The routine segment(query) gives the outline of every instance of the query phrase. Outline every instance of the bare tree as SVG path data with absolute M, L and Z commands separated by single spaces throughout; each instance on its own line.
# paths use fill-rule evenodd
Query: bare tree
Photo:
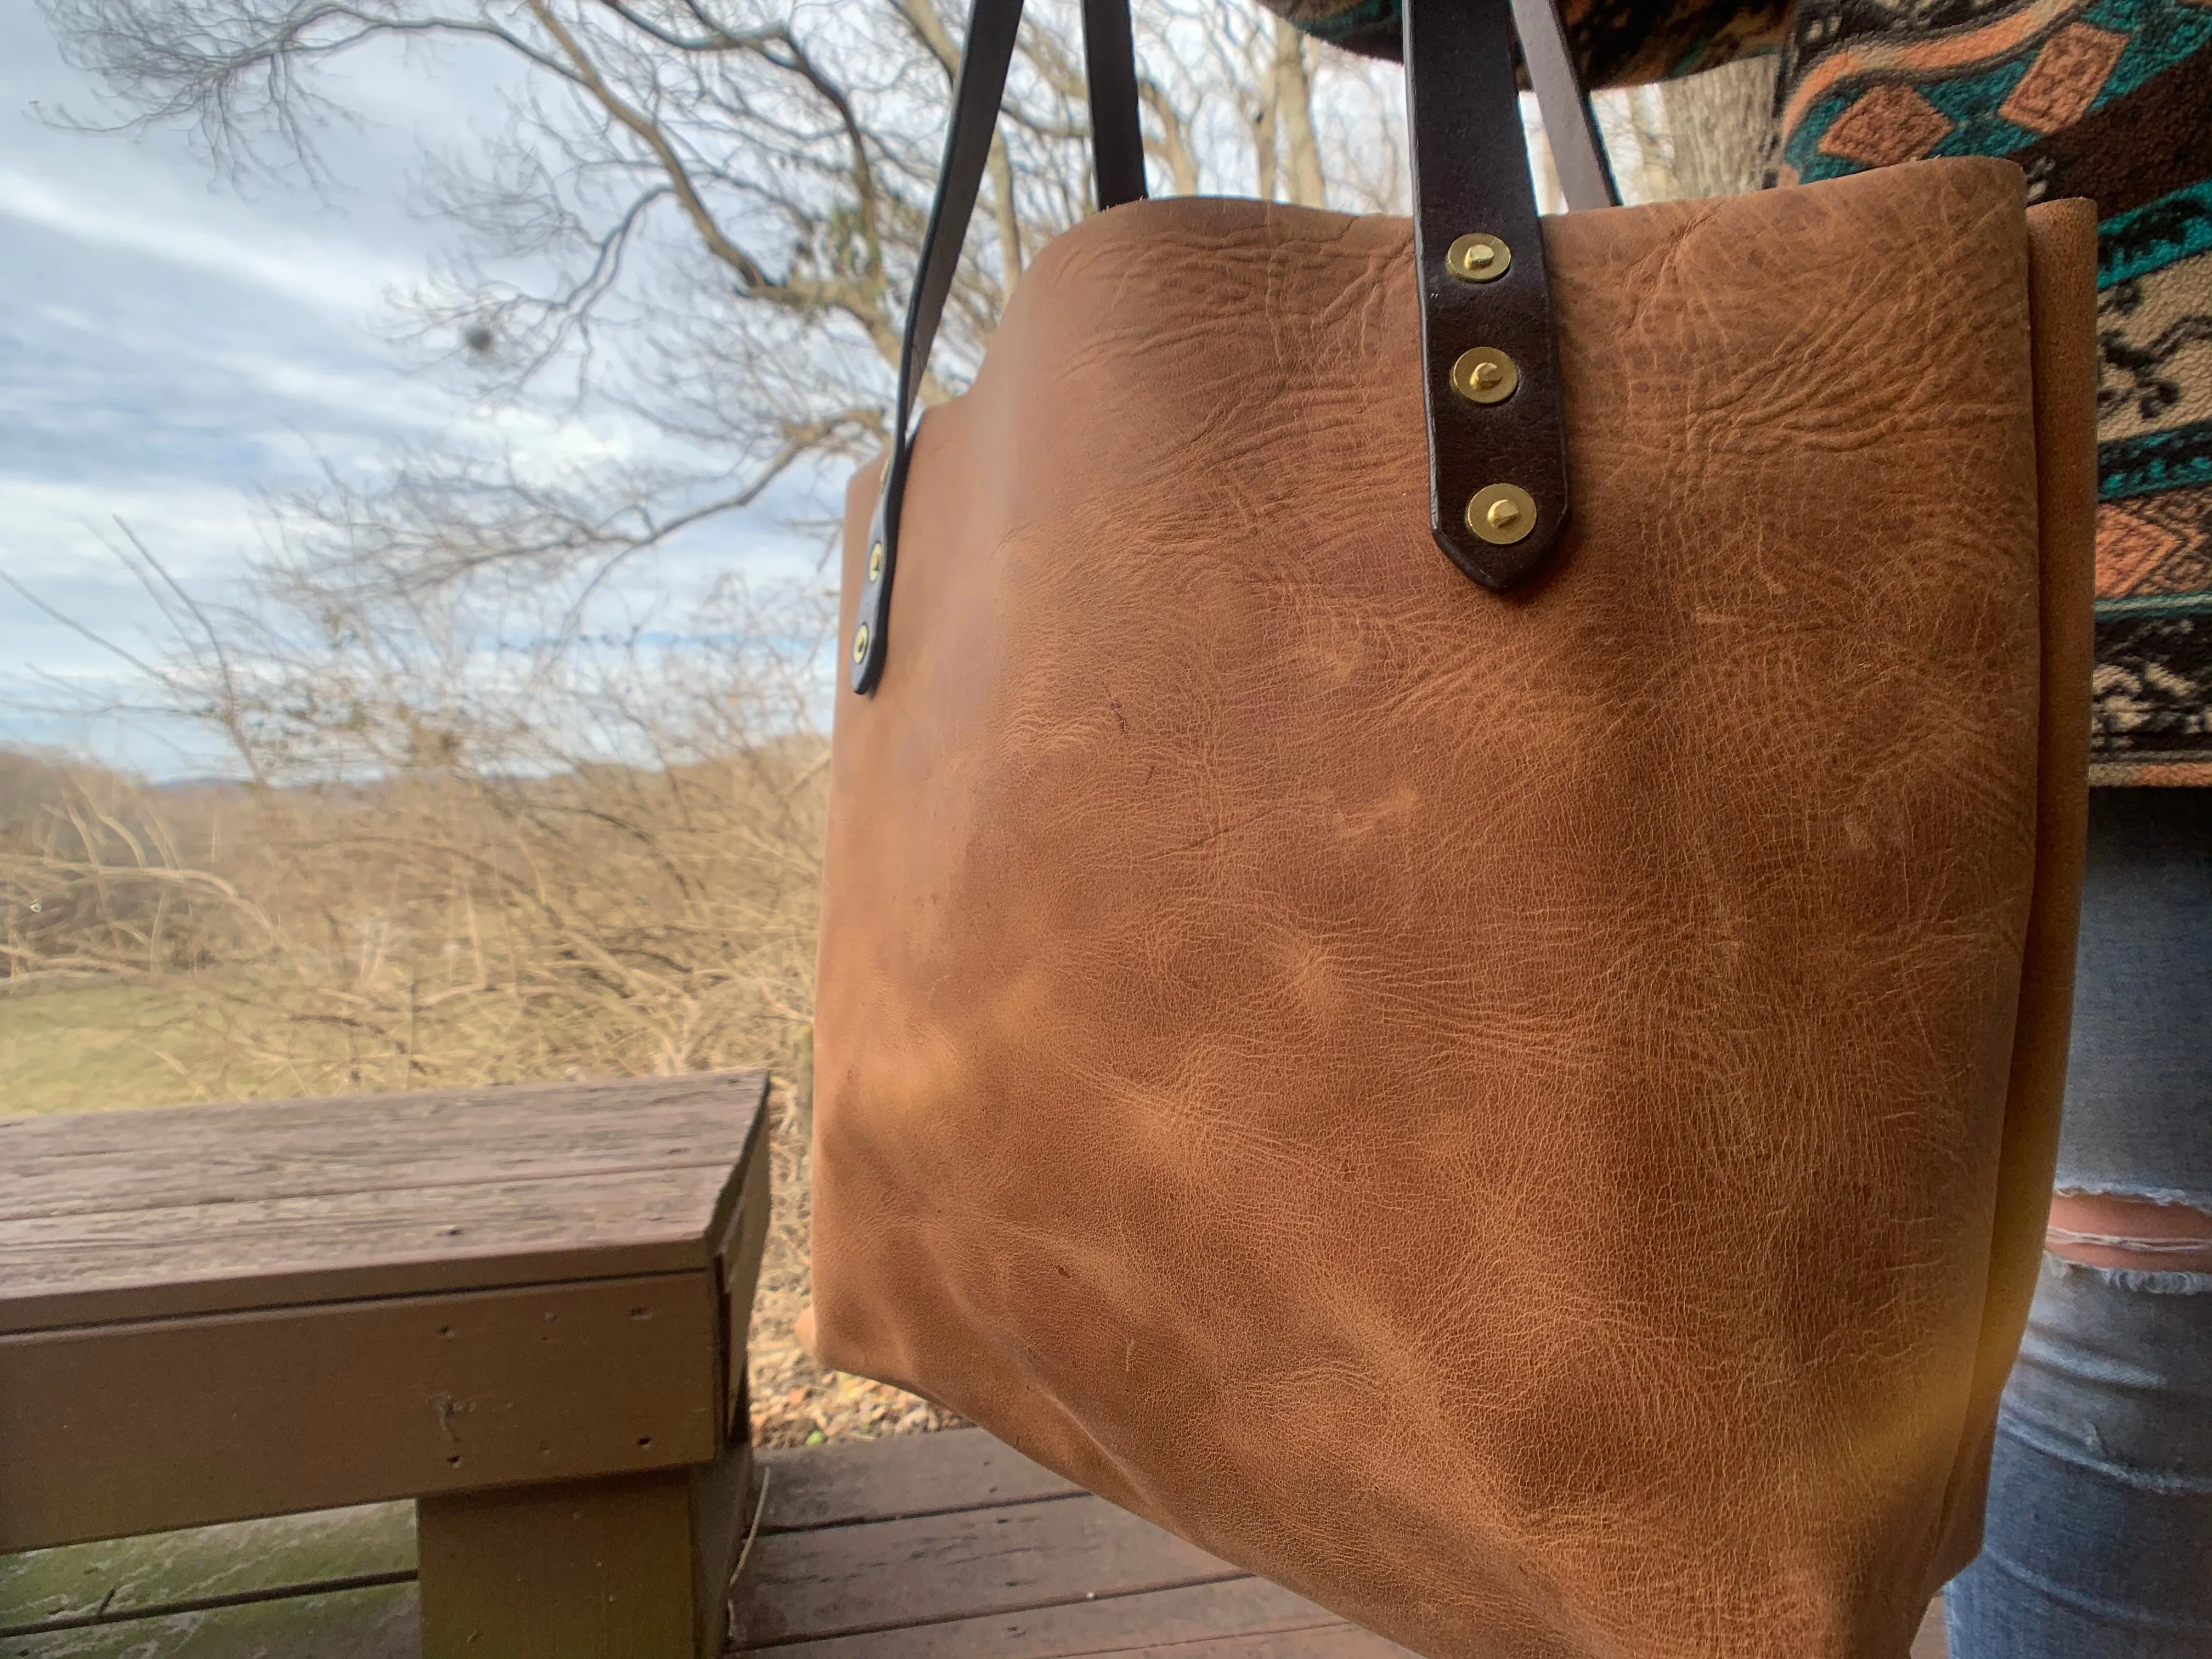
M 130 124 L 188 124 L 223 167 L 320 170 L 325 124 L 344 116 L 343 64 L 355 57 L 402 48 L 434 72 L 463 50 L 490 54 L 509 87 L 509 119 L 478 152 L 439 158 L 424 180 L 429 204 L 455 227 L 454 254 L 439 280 L 404 300 L 403 331 L 427 360 L 457 371 L 469 396 L 619 408 L 657 434 L 646 460 L 550 473 L 526 455 L 432 450 L 397 457 L 383 477 L 341 479 L 291 501 L 293 578 L 401 589 L 582 571 L 599 574 L 714 516 L 754 505 L 785 476 L 870 455 L 883 445 L 903 307 L 939 158 L 961 22 L 937 0 L 861 0 L 832 8 L 787 0 L 41 0 L 68 55 L 99 76 Z M 1141 13 L 1139 49 L 1146 138 L 1157 184 L 1178 191 L 1252 191 L 1319 205 L 1330 195 L 1318 136 L 1330 122 L 1346 154 L 1345 204 L 1370 204 L 1376 154 L 1393 162 L 1389 109 L 1360 64 L 1318 68 L 1310 48 L 1242 0 L 1187 0 Z M 1025 264 L 1044 242 L 1092 210 L 1083 77 L 1071 0 L 1047 0 L 1026 22 L 987 179 L 924 398 L 939 398 L 966 380 Z M 1263 113 L 1268 138 L 1257 153 L 1238 134 Z

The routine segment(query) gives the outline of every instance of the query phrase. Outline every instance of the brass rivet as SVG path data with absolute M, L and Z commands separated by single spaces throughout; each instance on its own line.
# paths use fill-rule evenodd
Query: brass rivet
M 1450 246 L 1444 258 L 1447 269 L 1455 276 L 1471 282 L 1489 282 L 1503 276 L 1510 267 L 1512 255 L 1507 245 L 1497 237 L 1483 233 L 1473 233 L 1458 237 Z
M 867 564 L 867 576 L 872 582 L 880 578 L 884 564 L 884 547 L 880 540 L 872 544 Z
M 870 639 L 870 629 L 866 623 L 862 623 L 856 628 L 852 644 L 852 659 L 855 665 L 861 663 L 866 657 Z
M 1517 366 L 1507 354 L 1492 347 L 1475 347 L 1462 354 L 1454 363 L 1449 378 L 1455 392 L 1477 404 L 1489 404 L 1502 401 L 1514 393 L 1518 383 Z
M 1507 483 L 1487 486 L 1471 498 L 1465 514 L 1468 526 L 1480 538 L 1494 544 L 1510 544 L 1526 538 L 1536 526 L 1537 510 L 1533 499 L 1522 489 Z

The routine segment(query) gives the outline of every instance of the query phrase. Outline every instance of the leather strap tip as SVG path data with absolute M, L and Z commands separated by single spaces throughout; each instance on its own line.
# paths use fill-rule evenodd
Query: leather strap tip
M 872 697 L 880 681 L 884 654 L 880 643 L 880 635 L 876 635 L 865 651 L 853 665 L 849 678 L 850 688 L 856 696 Z
M 1533 578 L 1547 562 L 1565 527 L 1563 524 L 1549 530 L 1540 530 L 1519 544 L 1497 544 L 1483 542 L 1460 527 L 1432 525 L 1432 536 L 1441 552 L 1465 575 L 1487 590 L 1504 593 Z

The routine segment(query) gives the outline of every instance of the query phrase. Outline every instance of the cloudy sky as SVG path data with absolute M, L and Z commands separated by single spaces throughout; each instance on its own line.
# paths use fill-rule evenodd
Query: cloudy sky
M 64 64 L 33 0 L 0 0 L 0 568 L 57 609 L 140 647 L 153 641 L 154 612 L 112 550 L 120 518 L 186 582 L 216 593 L 266 536 L 260 493 L 310 479 L 325 459 L 345 470 L 368 470 L 393 443 L 479 436 L 496 424 L 539 453 L 618 450 L 639 435 L 620 423 L 471 410 L 440 381 L 411 373 L 376 331 L 386 295 L 427 276 L 448 232 L 409 214 L 407 183 L 427 149 L 465 145 L 476 124 L 495 118 L 500 88 L 469 62 L 394 52 L 352 63 L 345 100 L 367 118 L 326 137 L 335 191 L 258 181 L 243 191 L 222 182 L 181 132 L 108 137 L 58 130 L 55 116 L 102 117 L 97 89 Z M 62 720 L 40 709 L 39 675 L 105 685 L 115 667 L 91 646 L 0 586 L 0 739 L 83 744 L 157 773 L 189 775 L 208 765 L 206 754 L 176 750 L 177 735 L 138 726 Z M 687 584 L 734 561 L 793 568 L 799 544 L 766 520 L 703 533 L 641 580 Z

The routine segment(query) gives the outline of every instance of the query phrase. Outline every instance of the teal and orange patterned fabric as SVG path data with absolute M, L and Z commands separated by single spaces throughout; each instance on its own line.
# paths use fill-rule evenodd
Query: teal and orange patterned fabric
M 2100 784 L 2212 784 L 2212 0 L 1796 0 L 1790 5 L 1640 0 L 1571 0 L 1565 10 L 1592 85 L 1611 85 L 1688 73 L 1754 51 L 1780 52 L 1771 179 L 1808 183 L 1925 156 L 2004 155 L 2026 169 L 2032 198 L 2088 197 L 2100 216 L 2100 514 L 2092 781 Z M 1397 0 L 1270 0 L 1303 28 L 1357 50 L 1394 56 Z

